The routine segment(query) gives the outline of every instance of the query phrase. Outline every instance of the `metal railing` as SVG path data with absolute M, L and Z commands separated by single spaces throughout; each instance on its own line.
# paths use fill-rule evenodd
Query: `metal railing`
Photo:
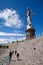
M 1 60 L 0 58 L 0 65 L 5 65 L 6 61 L 9 60 L 9 55 L 5 57 L 4 56 Z

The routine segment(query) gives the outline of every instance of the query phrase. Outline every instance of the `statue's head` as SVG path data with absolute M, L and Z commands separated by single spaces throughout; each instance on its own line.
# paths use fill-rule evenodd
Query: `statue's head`
M 27 6 L 27 10 L 30 10 L 29 6 L 28 8 Z

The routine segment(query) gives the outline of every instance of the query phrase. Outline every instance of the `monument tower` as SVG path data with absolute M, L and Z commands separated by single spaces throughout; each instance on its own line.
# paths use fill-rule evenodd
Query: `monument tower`
M 33 27 L 31 19 L 31 14 L 33 14 L 33 13 L 28 7 L 27 10 L 27 21 L 28 25 L 27 23 L 26 35 L 26 40 L 29 40 L 35 38 L 35 29 Z

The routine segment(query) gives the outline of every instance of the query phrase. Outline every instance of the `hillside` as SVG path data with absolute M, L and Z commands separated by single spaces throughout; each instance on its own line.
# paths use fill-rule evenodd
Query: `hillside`
M 14 52 L 12 59 L 12 60 L 10 64 L 11 65 L 43 65 L 43 36 L 40 37 L 36 39 L 30 40 L 29 40 L 22 42 L 15 43 L 11 44 L 13 43 L 7 45 L 11 46 L 10 47 L 9 50 L 14 50 L 15 51 L 16 49 L 19 54 L 21 56 L 19 58 L 20 60 L 18 62 Z M 16 61 L 15 62 L 15 60 L 16 60 Z

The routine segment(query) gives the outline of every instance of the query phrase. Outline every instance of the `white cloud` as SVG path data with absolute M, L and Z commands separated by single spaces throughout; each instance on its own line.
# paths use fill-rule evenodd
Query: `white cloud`
M 42 35 L 43 37 L 43 33 L 42 31 Z
M 3 36 L 4 38 L 0 38 L 0 44 L 3 43 L 12 42 L 13 41 L 20 40 L 20 41 L 25 39 L 25 34 L 21 34 L 17 33 L 16 35 L 16 33 L 12 33 L 0 32 L 0 36 Z M 4 37 L 4 36 L 5 36 L 6 37 Z M 16 38 L 16 36 L 17 36 L 17 37 Z M 18 37 L 19 36 L 21 37 Z M 8 37 L 9 37 L 9 38 L 8 39 Z
M 25 34 L 17 34 L 19 33 L 15 34 L 17 33 L 12 33 L 0 32 L 0 36 L 25 36 Z
M 21 20 L 19 14 L 17 14 L 16 10 L 10 9 L 6 9 L 2 11 L 0 11 L 0 18 L 4 19 L 5 20 L 4 25 L 4 26 L 13 27 L 15 26 L 15 28 L 21 28 L 22 26 L 23 25 Z
M 13 41 L 18 41 L 16 40 L 21 41 L 27 39 L 24 37 L 16 39 L 15 37 L 9 37 L 9 39 L 7 38 L 8 39 L 2 38 L 0 38 L 0 44 L 5 43 L 11 42 L 10 43 Z
M 7 39 L 1 38 L 0 39 L 0 44 L 5 43 L 7 43 Z
M 21 41 L 26 39 L 26 37 L 21 37 L 23 38 L 18 38 L 18 42 L 20 40 Z
M 11 42 L 10 43 L 13 41 L 18 41 L 16 40 L 21 41 L 26 39 L 26 37 L 25 36 L 21 38 L 17 38 L 17 39 L 14 37 L 12 36 L 8 38 L 0 38 L 0 44 L 5 43 Z

